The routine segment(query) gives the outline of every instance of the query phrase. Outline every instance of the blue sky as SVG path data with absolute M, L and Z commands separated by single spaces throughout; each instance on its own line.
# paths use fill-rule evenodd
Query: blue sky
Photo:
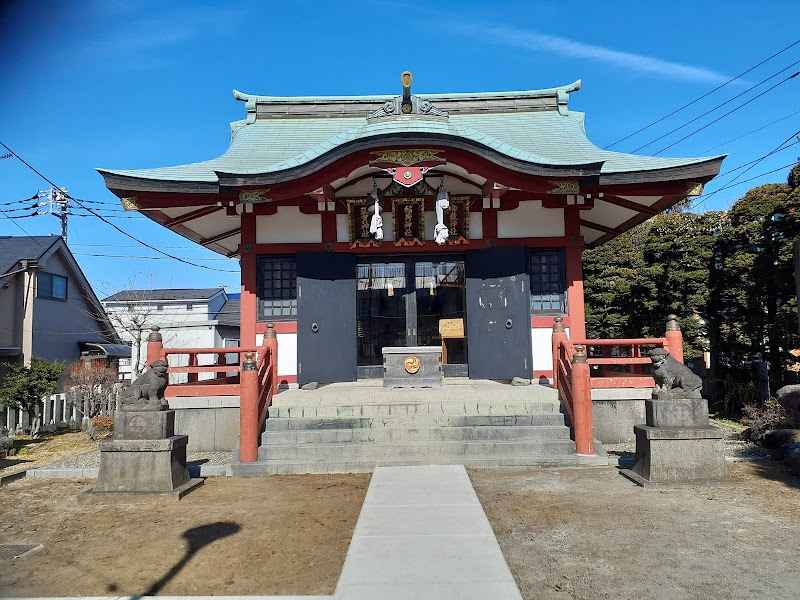
M 134 169 L 189 163 L 221 155 L 229 140 L 228 122 L 244 118 L 244 105 L 234 100 L 230 90 L 269 95 L 347 95 L 400 93 L 399 76 L 404 69 L 414 72 L 414 93 L 518 90 L 551 87 L 582 79 L 584 87 L 570 97 L 570 109 L 586 112 L 589 139 L 604 148 L 699 97 L 800 39 L 800 3 L 794 1 L 726 2 L 699 0 L 686 9 L 675 3 L 625 2 L 395 2 L 378 0 L 351 2 L 131 2 L 107 1 L 3 3 L 0 8 L 0 140 L 72 196 L 89 201 L 120 228 L 171 253 L 218 270 L 202 269 L 168 259 L 137 258 L 159 256 L 93 217 L 70 217 L 69 244 L 97 292 L 124 289 L 135 276 L 140 283 L 154 279 L 155 287 L 201 287 L 224 285 L 238 291 L 238 263 L 213 254 L 139 216 L 124 215 L 95 168 Z M 800 43 L 732 83 L 651 128 L 611 147 L 616 150 L 663 156 L 729 155 L 723 173 L 767 155 L 800 130 L 800 77 L 783 81 L 800 69 Z M 697 206 L 697 210 L 725 209 L 754 184 L 785 180 L 789 165 L 800 158 L 799 143 L 757 163 L 737 181 L 779 170 L 718 192 Z M 0 204 L 1 209 L 26 208 L 25 199 L 50 186 L 14 157 L 0 160 Z M 48 215 L 11 220 L 0 214 L 0 235 L 59 233 L 58 219 Z M 719 178 L 707 186 L 707 195 L 729 182 L 745 168 Z M 667 149 L 670 145 L 735 108 L 731 114 Z M 673 134 L 669 131 L 700 117 Z

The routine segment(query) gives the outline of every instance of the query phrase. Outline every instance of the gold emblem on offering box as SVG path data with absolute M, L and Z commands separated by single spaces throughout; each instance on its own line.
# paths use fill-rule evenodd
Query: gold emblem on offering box
M 410 356 L 405 359 L 404 363 L 404 367 L 406 371 L 410 374 L 414 374 L 418 372 L 420 368 L 421 363 L 418 357 L 414 356 Z

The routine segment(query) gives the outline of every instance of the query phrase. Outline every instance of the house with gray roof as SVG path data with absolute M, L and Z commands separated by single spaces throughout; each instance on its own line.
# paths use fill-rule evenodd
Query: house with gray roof
M 114 365 L 130 356 L 130 348 L 122 343 L 75 258 L 61 236 L 1 236 L 0 241 L 0 383 L 8 364 L 29 364 L 34 356 L 50 361 L 74 362 L 82 358 L 107 360 Z
M 146 370 L 146 339 L 152 327 L 157 327 L 168 346 L 189 348 L 230 347 L 237 346 L 239 341 L 239 315 L 238 300 L 231 299 L 222 287 L 209 288 L 173 289 L 133 289 L 119 291 L 103 299 L 102 303 L 120 338 L 131 345 L 131 366 L 126 375 L 128 379 Z

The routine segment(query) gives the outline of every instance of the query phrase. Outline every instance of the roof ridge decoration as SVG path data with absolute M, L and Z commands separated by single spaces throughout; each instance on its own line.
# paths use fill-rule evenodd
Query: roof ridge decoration
M 450 114 L 436 107 L 428 100 L 411 94 L 411 85 L 414 77 L 410 71 L 404 71 L 401 76 L 401 81 L 403 88 L 403 95 L 395 97 L 386 101 L 382 107 L 366 116 L 368 121 L 385 117 L 394 118 L 406 116 L 425 117 L 432 117 L 436 120 L 447 120 Z

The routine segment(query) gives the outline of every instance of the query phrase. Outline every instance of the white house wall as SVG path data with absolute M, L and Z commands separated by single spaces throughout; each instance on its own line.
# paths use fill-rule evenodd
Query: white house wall
M 564 210 L 544 208 L 540 200 L 531 200 L 529 201 L 520 201 L 518 208 L 508 211 L 499 211 L 497 216 L 498 238 L 554 237 L 565 236 Z
M 256 217 L 256 243 L 261 244 L 290 243 L 322 243 L 322 220 L 320 214 L 303 214 L 298 206 L 279 206 L 275 215 L 261 215 Z

